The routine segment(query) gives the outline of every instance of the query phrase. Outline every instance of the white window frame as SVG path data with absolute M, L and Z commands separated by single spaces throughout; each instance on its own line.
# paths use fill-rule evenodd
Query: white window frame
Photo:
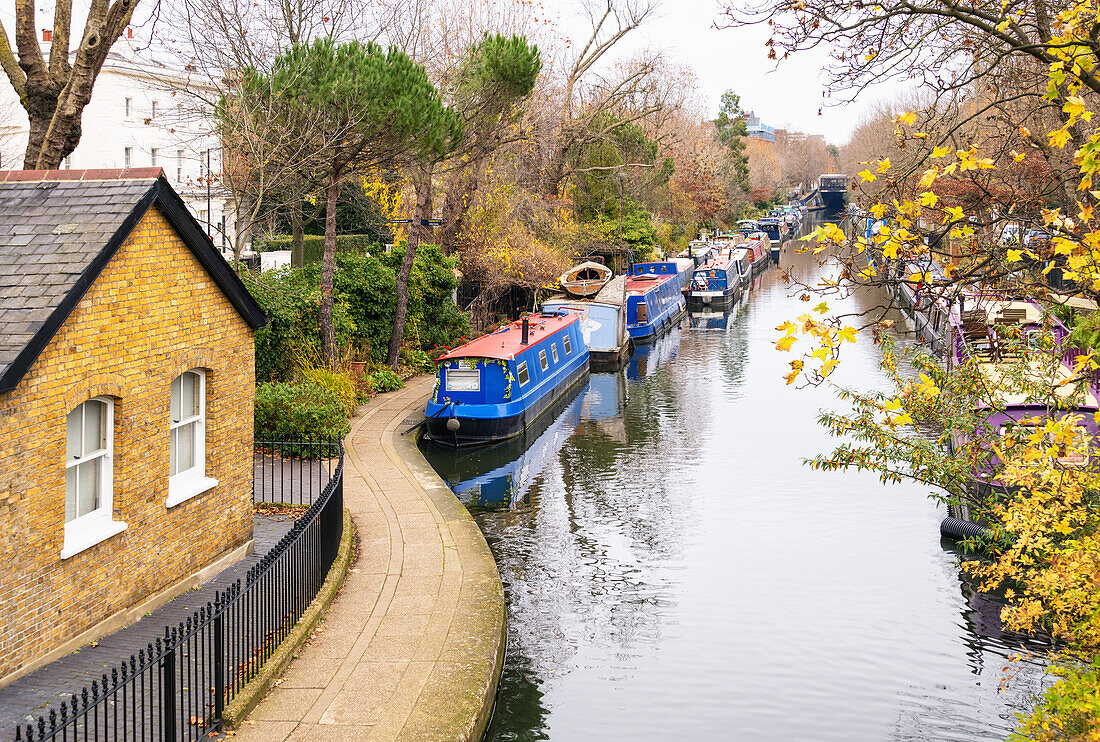
M 109 397 L 93 397 L 66 415 L 66 419 L 76 409 L 81 409 L 80 435 L 83 440 L 84 428 L 83 407 L 88 402 L 106 403 L 105 447 L 102 451 L 90 456 L 81 456 L 65 462 L 66 477 L 69 469 L 97 458 L 102 460 L 99 475 L 99 505 L 95 510 L 67 521 L 64 525 L 64 541 L 60 559 L 67 559 L 125 530 L 128 523 L 113 520 L 113 456 L 114 400 Z M 68 448 L 67 429 L 66 425 L 66 457 Z
M 207 378 L 204 370 L 196 368 L 187 370 L 173 379 L 169 388 L 169 450 L 171 451 L 173 431 L 189 426 L 193 426 L 194 436 L 192 443 L 193 464 L 189 469 L 172 474 L 169 469 L 168 492 L 166 507 L 171 508 L 195 497 L 217 486 L 218 481 L 205 475 L 206 401 Z M 171 405 L 171 388 L 178 382 L 182 384 L 182 379 L 188 373 L 195 374 L 198 378 L 198 387 L 199 409 L 197 415 L 177 420 L 173 419 Z
M 151 100 L 150 119 L 151 121 L 155 121 L 157 117 L 158 111 L 158 100 Z
M 150 149 L 150 162 L 151 166 L 157 166 L 157 162 L 159 153 L 159 148 L 155 147 Z
M 527 384 L 530 380 L 530 377 L 526 360 L 517 365 L 517 380 L 520 386 Z
M 551 345 L 551 353 L 554 364 L 559 362 L 559 356 L 557 348 L 556 343 L 552 342 Z
M 177 150 L 176 175 L 177 182 L 176 184 L 177 188 L 182 182 L 183 178 L 183 170 L 184 150 Z
M 132 157 L 133 147 L 124 147 L 124 167 L 129 169 L 132 165 Z
M 547 371 L 549 366 L 547 356 L 545 349 L 539 350 L 539 356 L 540 366 L 543 372 Z
M 562 339 L 563 339 L 563 347 L 566 355 L 571 354 L 571 340 L 569 335 L 564 335 Z
M 125 118 L 129 119 L 132 115 L 132 97 L 124 97 L 124 114 Z

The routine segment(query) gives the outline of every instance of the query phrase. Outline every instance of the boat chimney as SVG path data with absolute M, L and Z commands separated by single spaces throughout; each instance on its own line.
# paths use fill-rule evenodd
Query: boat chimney
M 521 327 L 522 329 L 521 344 L 527 345 L 529 342 L 529 321 L 527 317 L 523 317 Z

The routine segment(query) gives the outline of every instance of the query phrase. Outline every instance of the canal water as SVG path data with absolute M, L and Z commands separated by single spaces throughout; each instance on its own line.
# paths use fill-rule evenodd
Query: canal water
M 1043 649 L 1000 631 L 997 605 L 977 595 L 960 575 L 956 556 L 939 540 L 938 523 L 946 513 L 918 485 L 882 485 L 873 475 L 813 472 L 801 462 L 835 444 L 815 421 L 820 410 L 839 406 L 831 387 L 796 391 L 781 380 L 791 356 L 774 350 L 775 326 L 805 311 L 774 266 L 760 276 L 748 298 L 729 313 L 694 317 L 650 348 L 640 348 L 621 374 L 595 374 L 524 441 L 471 453 L 425 449 L 436 469 L 474 513 L 498 562 L 508 601 L 507 657 L 488 740 L 984 740 L 1001 739 L 1047 680 L 1039 656 Z M 863 388 L 884 385 L 877 348 L 864 339 L 847 347 L 835 381 Z M 784 254 L 781 267 L 809 280 L 820 270 L 810 256 Z M 875 299 L 853 296 L 846 307 L 859 310 Z

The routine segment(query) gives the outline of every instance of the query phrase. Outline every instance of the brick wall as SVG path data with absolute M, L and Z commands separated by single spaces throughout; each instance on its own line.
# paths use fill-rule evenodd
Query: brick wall
M 156 209 L 144 216 L 17 387 L 0 399 L 0 678 L 12 673 L 100 621 L 147 598 L 249 540 L 252 532 L 252 446 L 254 366 L 253 332 Z M 114 518 L 128 523 L 127 530 L 67 559 L 59 559 L 64 539 L 65 417 L 74 407 L 99 394 L 114 397 Z M 207 370 L 206 475 L 219 481 L 217 487 L 169 509 L 165 504 L 168 487 L 170 382 L 183 371 L 195 367 Z

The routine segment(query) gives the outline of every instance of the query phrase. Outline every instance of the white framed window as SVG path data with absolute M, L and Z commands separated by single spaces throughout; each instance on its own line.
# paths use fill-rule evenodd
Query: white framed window
M 539 350 L 539 358 L 540 364 L 542 371 L 546 371 L 548 368 L 548 364 L 547 355 L 545 350 Z
M 130 118 L 132 114 L 132 98 L 126 97 L 124 100 L 124 114 L 126 118 Z
M 177 186 L 182 183 L 183 177 L 183 166 L 184 154 L 183 150 L 177 150 L 176 165 L 176 174 Z
M 129 169 L 132 165 L 132 157 L 133 147 L 124 147 L 124 167 Z
M 68 413 L 66 420 L 65 479 L 65 512 L 64 543 L 61 553 L 61 559 L 68 558 L 126 529 L 127 523 L 113 520 L 113 445 L 114 401 L 106 397 L 97 397 L 88 400 Z
M 521 362 L 517 367 L 517 379 L 520 386 L 522 386 L 529 382 L 529 374 L 528 367 L 526 362 Z
M 169 488 L 166 506 L 171 508 L 216 486 L 217 481 L 205 476 L 206 373 L 199 369 L 193 369 L 185 372 L 172 381 L 170 390 L 169 455 Z
M 155 166 L 157 165 L 159 150 L 158 148 L 151 148 L 150 155 L 151 165 Z
M 551 353 L 554 364 L 559 361 L 559 357 L 557 348 L 556 343 L 552 342 L 551 347 Z
M 563 348 L 566 355 L 571 354 L 571 341 L 569 335 L 563 335 Z
M 67 170 L 71 169 L 72 164 L 71 161 L 71 155 L 64 157 L 64 163 L 63 168 Z
M 158 101 L 154 100 L 151 103 L 151 111 L 150 120 L 156 120 L 158 112 Z

